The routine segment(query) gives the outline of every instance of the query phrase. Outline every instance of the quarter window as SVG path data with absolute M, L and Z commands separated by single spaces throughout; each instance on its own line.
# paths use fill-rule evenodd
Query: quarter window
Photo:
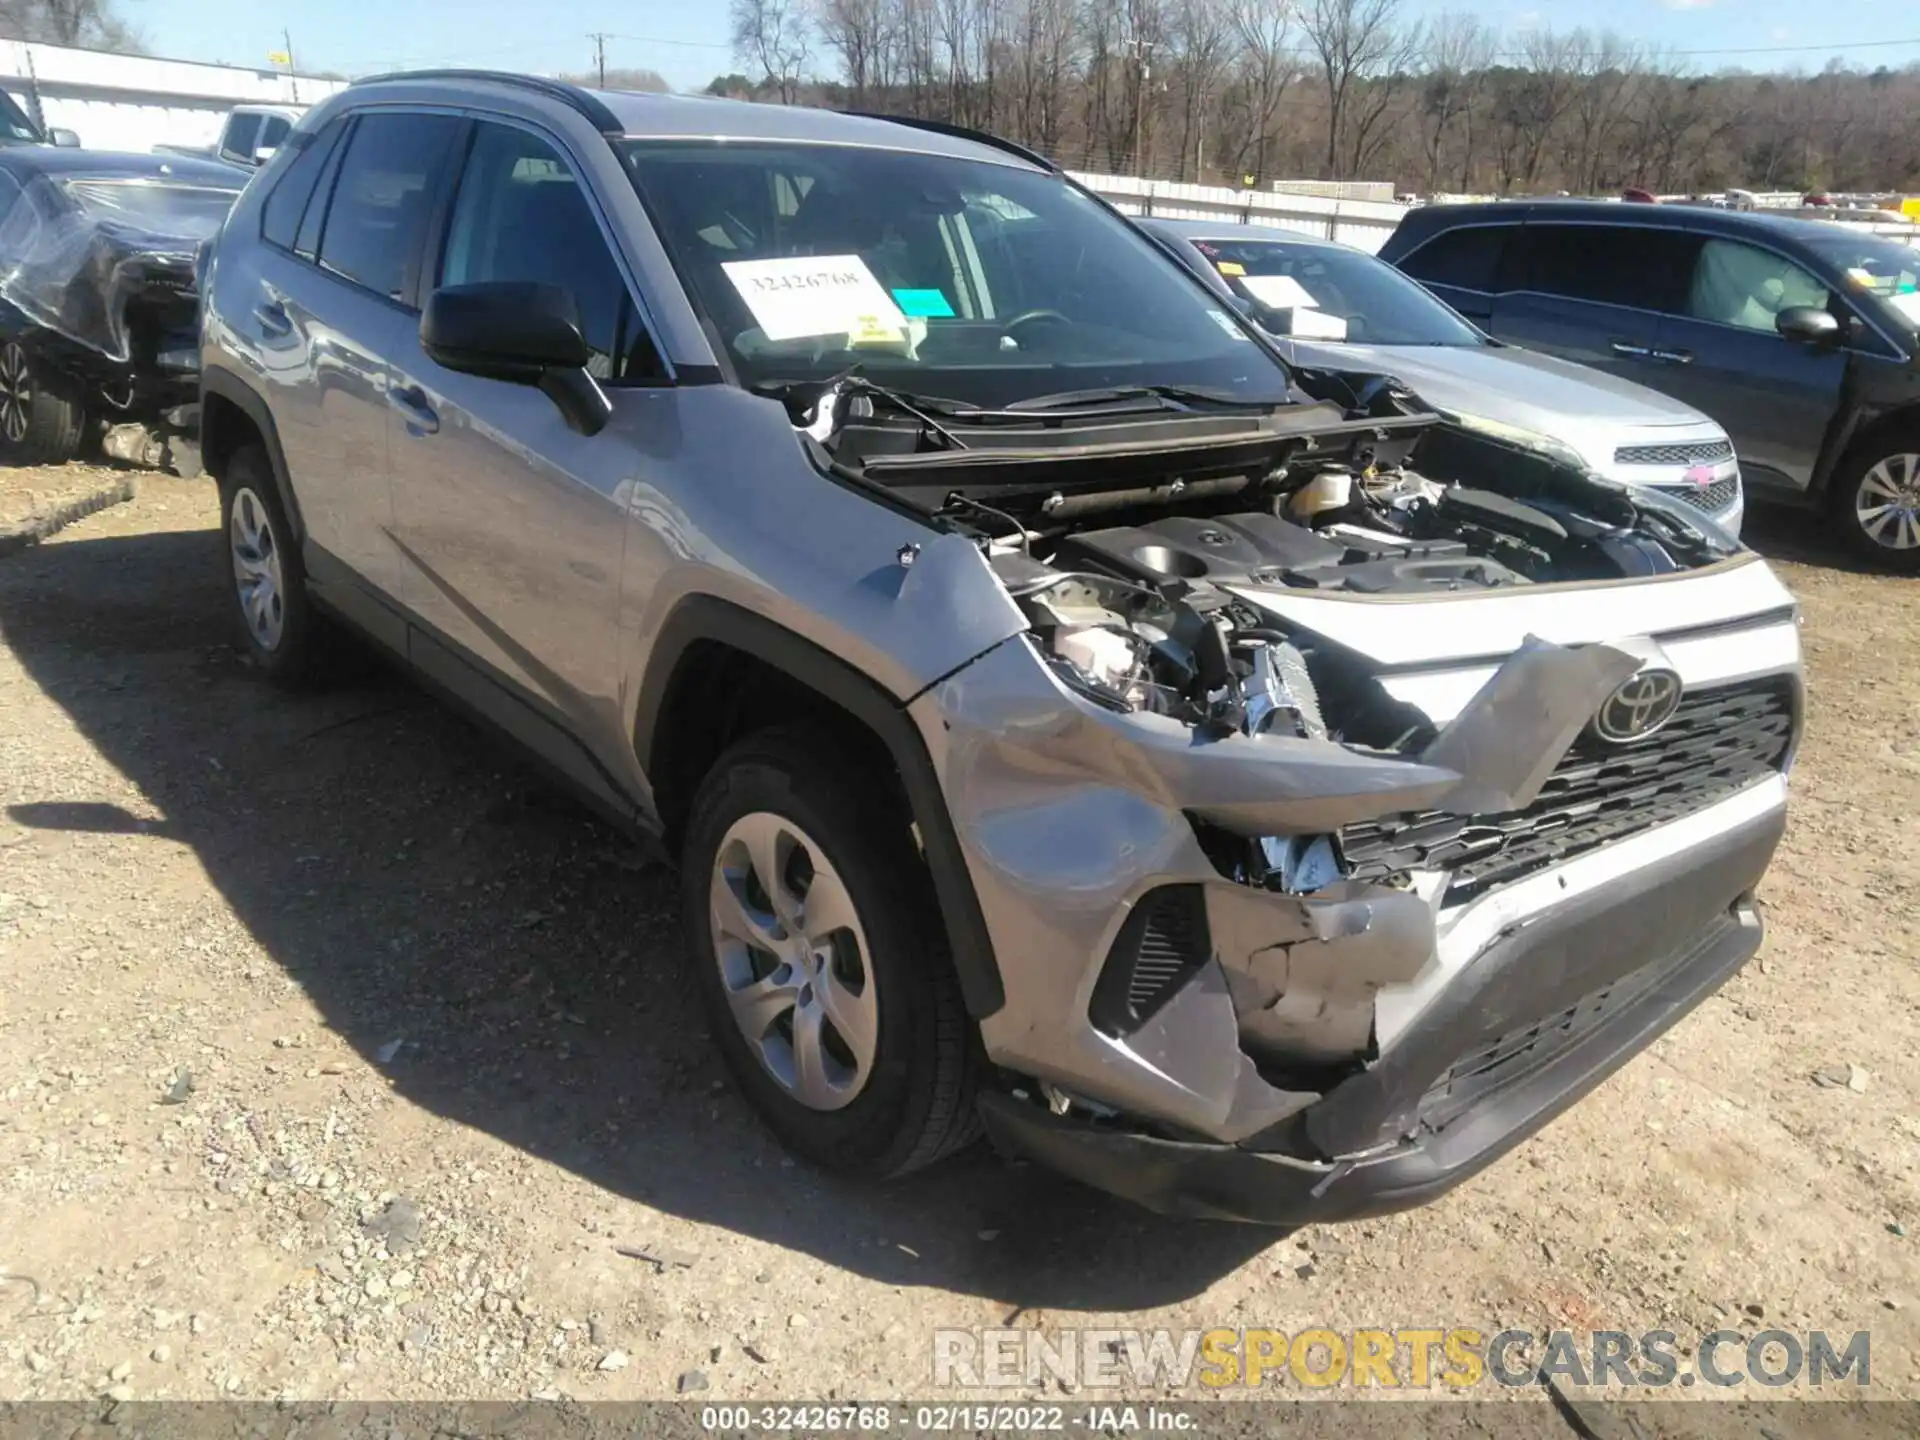
M 294 248 L 303 216 L 316 190 L 317 183 L 345 121 L 337 121 L 311 140 L 293 159 L 282 174 L 263 206 L 262 235 L 269 242 L 290 249 Z
M 1514 227 L 1478 225 L 1465 227 L 1442 233 L 1403 259 L 1399 268 L 1423 282 L 1486 292 L 1492 291 L 1504 243 Z
M 397 300 L 407 299 L 410 276 L 424 238 L 434 189 L 460 121 L 451 116 L 389 112 L 363 113 L 347 143 L 319 242 L 318 259 L 322 266 L 381 295 Z
M 505 281 L 549 284 L 570 292 L 577 306 L 583 335 L 593 354 L 588 371 L 603 380 L 656 378 L 662 371 L 609 245 L 598 225 L 586 194 L 564 157 L 540 137 L 507 125 L 478 124 L 455 199 L 439 275 L 443 286 Z

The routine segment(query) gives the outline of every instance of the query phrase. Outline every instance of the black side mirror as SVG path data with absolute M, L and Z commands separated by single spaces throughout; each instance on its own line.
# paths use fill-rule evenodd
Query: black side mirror
M 1842 328 L 1839 321 L 1825 309 L 1811 306 L 1793 306 L 1781 310 L 1776 317 L 1776 329 L 1780 335 L 1794 342 L 1815 345 L 1836 343 L 1841 338 Z
M 570 426 L 586 434 L 598 433 L 611 415 L 611 404 L 586 369 L 592 353 L 581 333 L 578 308 L 571 294 L 562 287 L 537 283 L 500 281 L 441 287 L 430 294 L 419 325 L 422 348 L 431 359 L 446 369 L 503 381 L 537 386 L 559 407 Z

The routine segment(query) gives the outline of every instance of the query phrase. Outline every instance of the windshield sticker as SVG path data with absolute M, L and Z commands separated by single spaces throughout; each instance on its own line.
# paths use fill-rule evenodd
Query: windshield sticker
M 1347 339 L 1348 325 L 1344 318 L 1328 315 L 1316 308 L 1295 306 L 1292 310 L 1290 332 L 1294 337 L 1342 340 Z
M 1215 322 L 1233 339 L 1250 343 L 1251 337 L 1230 317 L 1220 310 L 1209 308 L 1208 313 Z
M 938 289 L 919 289 L 904 288 L 892 290 L 892 296 L 901 311 L 907 316 L 926 318 L 954 318 L 956 313 L 942 291 Z
M 904 316 L 858 255 L 841 255 L 726 262 L 721 268 L 740 295 L 766 338 L 775 342 L 816 336 L 849 335 L 861 343 L 903 343 L 908 336 Z
M 1241 277 L 1246 275 L 1246 269 L 1244 265 L 1238 262 L 1222 260 L 1217 262 L 1217 269 L 1221 275 L 1231 277 Z
M 1317 307 L 1318 302 L 1296 279 L 1288 275 L 1249 275 L 1242 278 L 1241 284 L 1253 298 L 1273 308 L 1284 309 Z

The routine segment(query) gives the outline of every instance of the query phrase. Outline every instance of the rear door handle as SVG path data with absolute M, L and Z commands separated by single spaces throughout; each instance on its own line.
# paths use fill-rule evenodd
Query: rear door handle
M 1687 350 L 1654 350 L 1651 358 L 1663 363 L 1678 365 L 1686 365 L 1692 363 L 1694 357 L 1692 352 Z
M 1653 358 L 1654 354 L 1650 347 L 1616 340 L 1611 342 L 1611 350 L 1617 355 L 1628 358 L 1643 359 Z
M 401 414 L 410 432 L 416 434 L 434 434 L 439 430 L 439 418 L 429 404 L 423 391 L 417 385 L 388 390 L 388 404 Z
M 254 308 L 253 314 L 263 333 L 270 337 L 278 338 L 288 336 L 292 330 L 292 322 L 282 302 L 276 300 L 264 302 Z

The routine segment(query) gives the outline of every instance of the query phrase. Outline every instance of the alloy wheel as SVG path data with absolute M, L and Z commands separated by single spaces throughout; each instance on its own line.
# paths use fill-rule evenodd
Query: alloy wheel
M 279 551 L 266 508 L 254 491 L 243 487 L 236 490 L 232 501 L 229 532 L 231 558 L 242 616 L 251 635 L 264 651 L 274 651 L 280 643 L 284 622 L 284 583 Z
M 0 350 L 0 432 L 9 443 L 18 444 L 25 440 L 30 422 L 33 392 L 31 371 L 26 353 L 17 342 L 7 342 Z
M 728 828 L 716 852 L 710 884 L 710 922 L 715 957 L 732 1016 L 770 1076 L 797 1102 L 816 1111 L 837 1111 L 858 1098 L 873 1070 L 879 1027 L 877 996 L 865 933 L 847 887 L 820 846 L 787 817 L 762 811 L 743 815 Z
M 1920 455 L 1905 453 L 1886 456 L 1869 469 L 1863 477 L 1854 498 L 1856 519 L 1863 533 L 1876 544 L 1889 549 L 1906 551 L 1920 547 Z

